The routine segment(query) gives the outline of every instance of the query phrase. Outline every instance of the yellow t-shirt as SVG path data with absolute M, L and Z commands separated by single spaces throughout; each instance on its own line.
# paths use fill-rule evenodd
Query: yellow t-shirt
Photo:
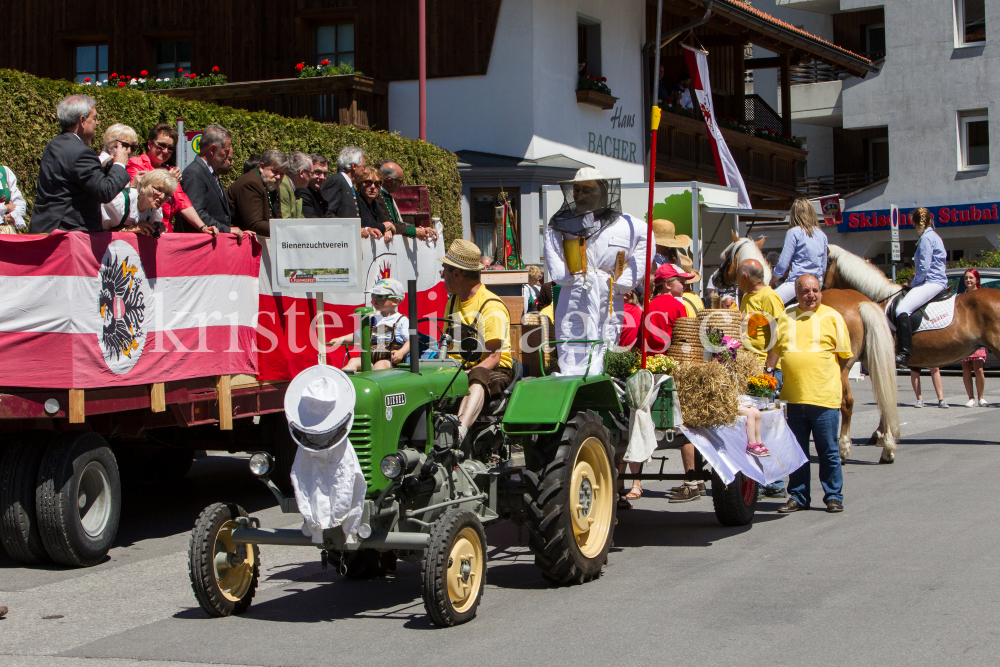
M 832 308 L 821 304 L 815 312 L 803 312 L 797 307 L 788 311 L 786 316 L 780 320 L 778 338 L 774 349 L 780 355 L 782 363 L 783 385 L 780 398 L 790 403 L 803 404 L 839 409 L 841 405 L 842 391 L 838 358 L 848 359 L 852 356 L 848 331 L 842 316 Z
M 461 302 L 455 297 L 449 296 L 445 314 L 445 320 L 460 320 L 463 325 L 476 326 L 478 334 L 482 341 L 502 340 L 501 358 L 498 366 L 502 368 L 512 368 L 512 361 L 510 343 L 510 318 L 507 310 L 499 298 L 481 284 L 478 290 L 471 300 Z M 454 318 L 452 316 L 454 303 L 457 307 Z M 459 355 L 453 353 L 452 358 L 460 359 Z
M 692 292 L 683 292 L 681 300 L 687 312 L 687 317 L 697 317 L 697 313 L 704 309 L 704 304 L 700 297 Z
M 744 294 L 741 300 L 739 309 L 747 318 L 747 335 L 752 346 L 762 360 L 766 360 L 767 352 L 770 348 L 771 341 L 778 330 L 778 324 L 785 316 L 785 309 L 781 299 L 772 288 L 766 286 L 759 291 L 751 294 Z M 780 362 L 776 368 L 781 367 Z

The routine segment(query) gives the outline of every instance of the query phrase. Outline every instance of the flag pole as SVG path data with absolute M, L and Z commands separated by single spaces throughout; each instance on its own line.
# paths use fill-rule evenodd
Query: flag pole
M 642 317 L 644 322 L 648 322 L 647 315 L 650 291 L 650 279 L 649 275 L 652 256 L 652 250 L 655 245 L 652 229 L 655 185 L 655 173 L 657 134 L 661 111 L 657 103 L 661 44 L 662 10 L 663 1 L 658 0 L 657 8 L 656 35 L 650 118 L 651 130 L 649 170 L 649 191 L 647 215 L 646 254 L 645 261 L 643 302 Z M 647 326 L 641 326 L 640 330 L 641 368 L 645 369 L 647 364 L 646 334 Z

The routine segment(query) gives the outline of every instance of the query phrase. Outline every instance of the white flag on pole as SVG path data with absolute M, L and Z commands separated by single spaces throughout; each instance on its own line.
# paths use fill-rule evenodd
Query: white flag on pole
M 682 43 L 689 72 L 699 105 L 705 120 L 714 155 L 720 184 L 738 189 L 738 201 L 741 208 L 748 209 L 752 208 L 747 190 L 737 165 L 725 141 L 717 122 L 712 99 L 707 60 L 707 52 Z

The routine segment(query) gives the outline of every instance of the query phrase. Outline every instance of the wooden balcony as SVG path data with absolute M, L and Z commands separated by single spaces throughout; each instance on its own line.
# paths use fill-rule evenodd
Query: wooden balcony
M 797 163 L 806 161 L 807 151 L 768 140 L 750 136 L 737 131 L 722 128 L 722 133 L 739 168 L 749 193 L 756 203 L 763 198 L 789 200 L 798 197 L 796 170 Z M 682 181 L 697 180 L 718 184 L 717 170 L 704 121 L 665 111 L 661 117 L 657 140 L 656 172 L 658 181 Z
M 353 75 L 283 79 L 230 83 L 222 85 L 148 91 L 152 94 L 162 94 L 187 100 L 205 101 L 253 111 L 268 111 L 288 117 L 307 117 L 321 122 L 356 126 L 363 129 L 388 129 L 387 83 L 369 77 Z

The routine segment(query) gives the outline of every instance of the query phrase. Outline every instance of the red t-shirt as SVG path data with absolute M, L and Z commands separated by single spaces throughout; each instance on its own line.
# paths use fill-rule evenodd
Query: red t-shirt
M 648 328 L 646 335 L 646 346 L 647 354 L 664 354 L 670 343 L 666 339 L 672 336 L 673 326 L 677 319 L 687 316 L 686 308 L 680 300 L 669 294 L 665 294 L 652 299 L 648 305 L 648 314 L 646 324 Z
M 169 232 L 173 231 L 172 221 L 174 214 L 193 205 L 179 183 L 173 195 L 162 206 L 163 220 Z M 126 169 L 130 177 L 134 179 L 138 175 L 155 169 L 150 160 L 148 153 L 129 159 Z
M 624 303 L 623 326 L 618 343 L 619 347 L 625 347 L 631 349 L 638 339 L 642 324 L 642 310 L 639 306 L 629 303 Z

